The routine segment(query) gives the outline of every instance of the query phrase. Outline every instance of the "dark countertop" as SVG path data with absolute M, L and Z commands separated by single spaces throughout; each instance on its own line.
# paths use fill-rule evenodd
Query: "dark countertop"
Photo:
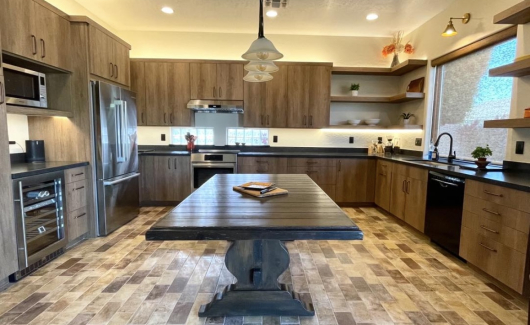
M 363 158 L 372 157 L 365 153 L 358 153 L 336 152 L 240 152 L 237 156 L 246 157 L 280 157 L 303 158 L 313 157 L 316 158 Z
M 190 156 L 190 152 L 188 151 L 174 151 L 154 150 L 139 150 L 139 156 Z
M 24 177 L 30 176 L 63 170 L 77 167 L 86 166 L 90 164 L 87 162 L 36 162 L 34 163 L 16 163 L 11 165 L 11 173 L 12 179 L 16 179 Z

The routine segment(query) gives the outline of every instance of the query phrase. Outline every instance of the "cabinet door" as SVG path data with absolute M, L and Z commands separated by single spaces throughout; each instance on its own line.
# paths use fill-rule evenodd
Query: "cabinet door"
M 112 79 L 115 69 L 112 63 L 112 57 L 114 50 L 112 46 L 112 40 L 105 33 L 90 24 L 89 29 L 90 72 L 90 73 L 106 79 Z
M 140 186 L 140 202 L 151 202 L 156 201 L 156 192 L 158 185 L 155 171 L 157 166 L 155 166 L 155 156 L 140 156 L 139 159 Z
M 35 30 L 35 5 L 33 1 L 27 0 L 0 0 L 0 30 L 2 41 L 2 50 L 32 59 L 37 59 L 37 36 Z
M 390 174 L 382 174 L 378 173 L 376 176 L 375 202 L 375 204 L 387 211 L 389 210 L 390 206 L 391 183 L 391 179 L 392 175 Z
M 146 117 L 147 125 L 154 126 L 162 126 L 169 125 L 168 106 L 168 82 L 167 84 L 168 76 L 167 71 L 168 67 L 168 63 L 152 62 L 146 62 L 145 65 L 146 100 L 146 105 L 148 102 L 149 108 L 146 113 Z
M 375 160 L 367 159 L 342 159 L 338 161 L 338 166 L 336 194 L 336 202 L 361 203 L 374 202 L 375 188 Z
M 283 128 L 287 127 L 288 97 L 288 71 L 287 66 L 280 66 L 280 70 L 273 74 L 273 80 L 264 83 L 266 88 L 265 97 L 265 113 L 264 122 L 267 128 Z
M 291 128 L 306 128 L 308 125 L 308 116 L 309 94 L 308 88 L 309 82 L 309 66 L 288 66 L 288 79 L 289 87 L 288 96 L 287 125 Z
M 146 108 L 146 100 L 145 67 L 145 62 L 133 61 L 131 63 L 131 90 L 136 93 L 137 123 L 139 126 L 143 126 L 147 125 Z
M 167 63 L 168 92 L 166 94 L 168 103 L 169 125 L 176 126 L 191 126 L 191 110 L 186 107 L 190 99 L 190 85 L 189 81 L 190 75 L 190 68 L 189 63 Z
M 191 99 L 218 99 L 217 80 L 217 65 L 213 63 L 212 64 L 202 63 L 190 63 L 190 77 L 191 95 Z
M 130 66 L 129 49 L 124 45 L 116 41 L 109 37 L 113 44 L 113 60 L 111 61 L 115 67 L 114 75 L 115 81 L 121 84 L 128 86 L 130 85 Z
M 170 156 L 156 156 L 155 159 L 156 191 L 155 198 L 156 201 L 178 201 L 178 189 L 176 188 L 174 162 L 174 157 Z
M 389 210 L 392 214 L 401 219 L 404 219 L 405 213 L 405 203 L 407 195 L 405 191 L 407 179 L 407 177 L 398 173 L 392 173 L 391 185 L 390 208 Z
M 173 169 L 171 182 L 176 190 L 176 196 L 177 201 L 182 201 L 191 194 L 191 165 L 189 156 L 178 156 L 173 158 Z
M 427 186 L 428 182 L 409 177 L 407 181 L 406 192 L 407 190 L 407 196 L 405 206 L 405 212 L 404 216 L 406 222 L 410 225 L 423 233 L 424 231 L 425 221 Z
M 243 117 L 244 119 L 244 127 L 265 127 L 266 95 L 266 91 L 267 83 L 255 82 L 245 82 L 244 100 L 245 106 Z
M 39 54 L 38 59 L 47 64 L 64 69 L 69 70 L 71 65 L 71 57 L 69 53 L 69 50 L 71 46 L 70 39 L 70 22 L 64 18 L 35 2 L 35 8 L 37 33 Z
M 217 64 L 217 83 L 217 98 L 223 100 L 244 100 L 244 83 L 243 79 L 244 75 L 244 65 L 238 63 L 236 64 Z
M 330 98 L 331 76 L 331 67 L 327 66 L 311 66 L 309 69 L 309 103 L 308 107 L 309 111 L 308 122 L 308 127 L 313 128 L 321 128 L 329 126 L 330 114 Z

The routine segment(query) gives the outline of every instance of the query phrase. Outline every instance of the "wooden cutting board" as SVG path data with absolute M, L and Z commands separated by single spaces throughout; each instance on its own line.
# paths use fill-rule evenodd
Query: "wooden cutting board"
M 234 185 L 233 190 L 241 193 L 250 195 L 255 197 L 262 198 L 280 195 L 288 194 L 288 190 L 278 188 L 272 191 L 262 194 L 261 194 L 259 190 L 250 190 L 243 188 L 252 184 L 255 185 L 260 184 L 262 183 L 256 182 L 249 182 L 251 183 L 247 183 L 240 185 L 242 186 L 235 186 Z M 263 185 L 268 185 L 271 183 L 263 183 Z

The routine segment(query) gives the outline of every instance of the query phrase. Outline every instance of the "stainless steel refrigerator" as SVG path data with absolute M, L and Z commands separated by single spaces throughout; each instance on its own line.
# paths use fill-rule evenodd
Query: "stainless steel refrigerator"
M 92 81 L 91 83 L 94 118 L 94 142 L 96 155 L 95 164 L 97 207 L 97 227 L 99 236 L 105 236 L 137 217 L 139 210 L 139 184 L 137 134 L 137 116 L 135 100 L 135 93 L 110 84 L 98 81 Z

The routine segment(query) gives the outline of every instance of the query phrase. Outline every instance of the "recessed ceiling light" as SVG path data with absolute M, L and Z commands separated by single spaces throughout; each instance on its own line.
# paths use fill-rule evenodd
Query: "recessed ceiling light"
M 270 11 L 267 11 L 266 15 L 269 17 L 273 18 L 277 16 L 278 15 L 277 11 L 273 10 L 268 10 Z
M 371 13 L 367 15 L 366 18 L 367 20 L 372 21 L 378 19 L 378 15 L 374 13 Z
M 160 10 L 163 12 L 167 14 L 173 14 L 174 12 L 174 10 L 172 8 L 168 7 L 164 7 Z

